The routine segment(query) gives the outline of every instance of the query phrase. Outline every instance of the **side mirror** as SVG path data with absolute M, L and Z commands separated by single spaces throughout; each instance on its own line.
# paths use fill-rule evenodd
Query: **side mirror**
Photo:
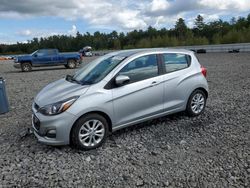
M 70 75 L 66 75 L 66 80 L 71 80 L 72 78 L 72 76 Z
M 39 55 L 35 54 L 34 53 L 34 57 L 37 57 Z
M 130 80 L 131 79 L 127 76 L 123 75 L 118 75 L 115 79 L 115 83 L 119 86 L 121 86 L 127 84 Z

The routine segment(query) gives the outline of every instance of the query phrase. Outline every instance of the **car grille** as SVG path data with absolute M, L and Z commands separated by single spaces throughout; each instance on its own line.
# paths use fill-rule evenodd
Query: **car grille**
M 39 131 L 40 127 L 40 121 L 34 114 L 33 117 L 33 124 L 36 130 Z

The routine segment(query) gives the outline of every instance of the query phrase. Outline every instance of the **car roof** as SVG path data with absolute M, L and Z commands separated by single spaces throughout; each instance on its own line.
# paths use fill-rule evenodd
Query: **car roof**
M 179 53 L 192 54 L 193 52 L 189 50 L 182 49 L 166 48 L 145 48 L 143 49 L 139 49 L 123 50 L 117 51 L 112 53 L 112 55 L 122 56 L 124 57 L 128 57 L 136 54 L 151 53 Z

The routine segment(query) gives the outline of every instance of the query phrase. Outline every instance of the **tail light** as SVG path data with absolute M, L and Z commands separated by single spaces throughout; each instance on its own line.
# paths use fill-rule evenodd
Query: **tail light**
M 205 67 L 201 66 L 201 72 L 204 76 L 205 78 L 207 75 L 207 69 Z

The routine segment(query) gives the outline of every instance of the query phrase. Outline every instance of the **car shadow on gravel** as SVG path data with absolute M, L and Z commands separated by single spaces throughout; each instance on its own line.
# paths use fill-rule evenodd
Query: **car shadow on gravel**
M 168 138 L 172 138 L 172 134 L 176 135 L 176 133 L 181 133 L 183 137 L 185 137 L 191 134 L 200 133 L 201 133 L 205 130 L 217 120 L 213 118 L 213 114 L 208 108 L 203 114 L 197 117 L 191 117 L 187 116 L 185 112 L 180 112 L 178 113 L 165 116 L 148 121 L 128 127 L 117 131 L 112 134 L 108 139 L 114 140 L 119 137 L 126 134 L 141 134 L 142 132 L 143 131 L 148 132 L 144 134 L 150 134 L 152 133 L 154 135 L 155 139 L 161 139 L 162 136 L 166 137 L 166 133 Z
M 152 120 L 146 121 L 142 123 L 136 124 L 131 126 L 117 131 L 113 133 L 112 132 L 112 136 L 118 137 L 123 134 L 126 133 L 135 131 L 146 128 L 145 129 L 150 128 L 154 129 L 154 126 L 157 125 L 165 124 L 165 123 L 169 124 L 169 126 L 174 123 L 178 123 L 178 121 L 183 121 L 187 120 L 187 124 L 186 122 L 184 126 L 183 124 L 182 126 L 183 122 L 179 125 L 178 126 L 183 128 L 186 129 L 190 129 L 190 130 L 194 128 L 201 129 L 203 129 L 205 125 L 212 123 L 210 122 L 205 122 L 199 119 L 203 117 L 188 117 L 185 112 L 180 112 L 178 113 L 169 115 L 158 118 Z
M 25 143 L 32 143 L 27 146 L 33 153 L 42 151 L 45 153 L 57 152 L 76 153 L 86 155 L 99 155 L 100 151 L 109 148 L 113 148 L 118 147 L 116 141 L 117 138 L 122 137 L 128 135 L 137 134 L 141 134 L 144 129 L 148 132 L 154 132 L 154 136 L 156 140 L 161 138 L 161 134 L 166 134 L 162 132 L 162 129 L 167 129 L 168 136 L 170 139 L 169 141 L 171 142 L 171 134 L 178 132 L 181 132 L 187 135 L 192 132 L 197 132 L 204 131 L 205 127 L 214 122 L 215 121 L 204 121 L 202 115 L 198 117 L 188 117 L 185 112 L 181 112 L 169 115 L 140 123 L 117 131 L 109 135 L 105 143 L 101 147 L 94 150 L 86 151 L 80 150 L 70 145 L 66 146 L 50 146 L 42 144 L 37 141 L 35 137 L 28 128 L 26 133 L 24 129 L 23 134 L 19 134 L 19 138 L 18 141 L 21 145 Z M 155 126 L 162 126 L 161 129 L 155 129 Z M 206 115 L 210 116 L 209 111 L 205 111 Z M 168 132 L 168 129 L 174 129 L 174 131 Z M 166 128 L 165 126 L 170 126 Z

